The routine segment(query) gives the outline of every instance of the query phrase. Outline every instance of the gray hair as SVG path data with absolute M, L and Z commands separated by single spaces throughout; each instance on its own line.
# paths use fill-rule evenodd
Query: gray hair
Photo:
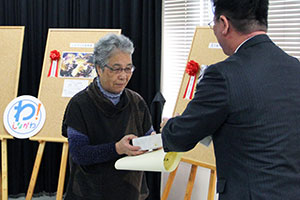
M 107 64 L 110 57 L 114 54 L 116 50 L 120 50 L 121 51 L 129 54 L 133 54 L 134 50 L 133 44 L 131 40 L 125 36 L 124 35 L 108 34 L 103 37 L 95 44 L 94 49 L 94 64 L 97 71 L 97 64 L 103 70 L 105 65 Z

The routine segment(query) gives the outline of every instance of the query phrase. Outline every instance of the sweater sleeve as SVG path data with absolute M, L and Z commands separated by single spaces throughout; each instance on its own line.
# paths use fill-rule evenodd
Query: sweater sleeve
M 116 151 L 115 147 L 115 143 L 111 143 L 98 145 L 90 145 L 89 139 L 88 136 L 87 136 L 80 132 L 68 126 L 67 128 L 67 132 L 69 145 L 69 149 L 72 160 L 76 163 L 82 165 L 89 165 L 98 163 L 102 163 L 119 157 L 119 156 Z
M 151 134 L 154 130 L 153 126 L 152 125 L 149 130 L 145 133 L 145 136 L 147 136 Z

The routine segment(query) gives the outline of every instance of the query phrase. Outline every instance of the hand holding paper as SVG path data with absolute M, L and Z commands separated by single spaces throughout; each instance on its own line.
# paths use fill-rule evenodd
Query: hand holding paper
M 139 146 L 140 148 L 140 150 L 151 150 L 156 149 L 162 147 L 162 145 L 161 134 L 153 134 L 155 135 L 150 135 L 136 138 L 132 139 L 132 142 L 133 146 Z
M 130 142 L 133 139 L 138 137 L 130 133 L 130 135 L 125 136 L 119 141 L 115 144 L 117 153 L 120 155 L 125 154 L 130 156 L 143 154 L 146 151 L 140 151 L 140 147 L 131 145 Z
M 162 149 L 147 152 L 141 155 L 124 157 L 116 161 L 115 168 L 121 170 L 128 170 L 151 171 L 157 171 L 170 172 L 176 169 L 180 161 L 182 153 L 172 152 L 167 153 L 163 151 L 162 146 L 161 134 L 157 134 L 155 135 L 145 136 L 133 139 L 132 142 L 135 147 L 139 146 L 141 150 L 148 150 L 160 148 Z

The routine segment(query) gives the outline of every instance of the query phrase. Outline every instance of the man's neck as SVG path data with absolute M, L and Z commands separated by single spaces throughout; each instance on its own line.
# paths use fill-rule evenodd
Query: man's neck
M 236 38 L 238 38 L 234 44 L 233 42 L 232 50 L 234 50 L 233 53 L 235 53 L 241 45 L 247 41 L 248 40 L 257 35 L 266 34 L 266 32 L 264 31 L 257 31 L 247 34 L 243 35 L 245 34 L 238 34 L 240 35 Z
M 266 34 L 266 32 L 264 31 L 256 31 L 254 32 L 253 32 L 249 34 L 244 35 L 244 40 L 242 41 L 244 41 L 257 35 Z

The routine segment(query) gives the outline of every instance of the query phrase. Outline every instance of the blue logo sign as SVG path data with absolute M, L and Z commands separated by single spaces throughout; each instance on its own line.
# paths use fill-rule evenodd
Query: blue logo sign
M 46 114 L 45 109 L 42 103 L 36 98 L 28 95 L 24 95 L 17 98 L 10 102 L 6 108 L 4 114 L 3 118 L 5 127 L 9 134 L 17 138 L 21 138 L 22 139 L 31 137 L 38 133 L 43 126 L 45 120 Z

